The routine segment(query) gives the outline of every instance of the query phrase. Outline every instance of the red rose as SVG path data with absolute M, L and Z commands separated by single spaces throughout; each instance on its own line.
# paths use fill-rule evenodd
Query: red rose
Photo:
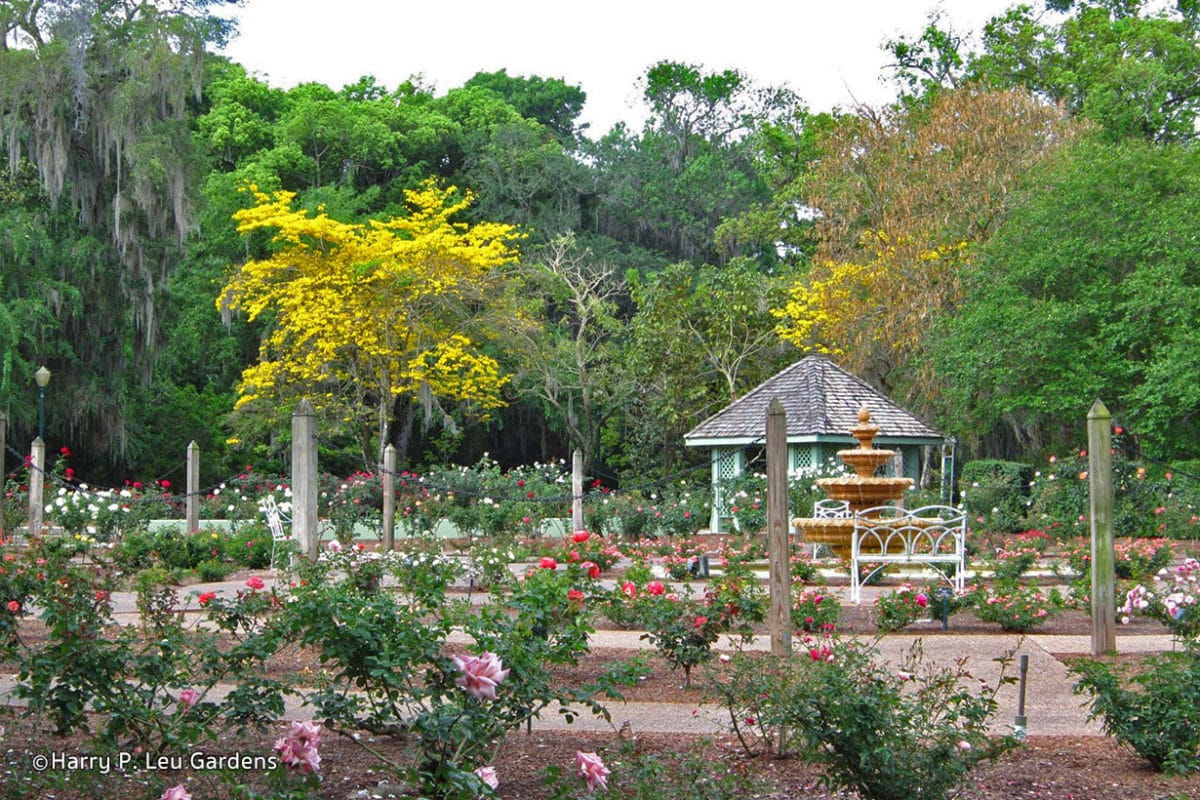
M 599 577 L 601 573 L 601 570 L 599 566 L 593 562 L 587 561 L 581 565 L 588 577 L 594 579 Z
M 704 616 L 697 616 L 694 621 L 694 627 L 698 629 L 701 628 L 708 623 L 708 618 Z
M 557 568 L 557 563 L 555 559 L 547 556 L 548 557 L 542 557 L 539 563 L 539 567 L 543 569 L 550 569 L 552 570 Z
M 649 594 L 658 596 L 665 594 L 665 587 L 660 581 L 652 581 L 646 585 L 646 590 Z
M 569 601 L 573 603 L 582 603 L 584 599 L 584 595 L 582 591 L 575 589 L 569 591 L 567 596 Z
M 572 541 L 575 543 L 580 543 L 585 542 L 590 538 L 590 533 L 585 530 L 581 530 L 573 532 Z

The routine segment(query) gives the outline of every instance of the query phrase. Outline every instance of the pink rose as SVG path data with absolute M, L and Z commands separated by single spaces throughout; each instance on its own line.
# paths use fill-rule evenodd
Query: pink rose
M 509 674 L 509 670 L 504 669 L 500 657 L 494 653 L 486 652 L 479 656 L 454 656 L 453 661 L 463 675 L 455 682 L 477 700 L 496 699 L 496 687 Z
M 484 766 L 474 770 L 475 773 L 485 785 L 492 789 L 497 789 L 499 785 L 498 777 L 494 766 Z
M 621 593 L 632 599 L 637 597 L 637 588 L 635 584 L 629 581 L 625 581 L 621 587 Z
M 179 697 L 178 702 L 185 714 L 199 700 L 200 694 L 196 689 L 188 688 L 181 691 Z
M 178 784 L 165 790 L 159 800 L 192 800 L 191 796 L 182 784 Z
M 658 596 L 665 594 L 665 587 L 660 581 L 652 581 L 646 585 L 646 590 L 649 594 Z
M 292 721 L 287 736 L 277 740 L 274 747 L 284 765 L 291 768 L 295 768 L 302 772 L 318 772 L 320 763 L 318 749 L 321 731 L 320 725 L 310 721 Z
M 576 758 L 576 763 L 579 774 L 586 782 L 589 792 L 594 792 L 597 787 L 607 789 L 607 778 L 610 772 L 596 752 L 588 753 L 577 751 Z
M 245 585 L 252 590 L 258 590 L 263 589 L 265 585 L 261 577 L 257 576 L 252 576 L 246 580 Z

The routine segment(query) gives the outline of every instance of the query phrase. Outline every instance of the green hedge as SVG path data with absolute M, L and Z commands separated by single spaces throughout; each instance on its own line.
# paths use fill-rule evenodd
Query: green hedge
M 1033 475 L 1033 469 L 1029 464 L 993 459 L 982 459 L 965 463 L 961 471 L 960 486 L 964 493 L 964 506 L 972 516 L 982 516 L 987 518 L 992 527 L 998 530 L 1018 531 L 1024 527 L 1024 515 L 1029 496 L 1029 488 Z

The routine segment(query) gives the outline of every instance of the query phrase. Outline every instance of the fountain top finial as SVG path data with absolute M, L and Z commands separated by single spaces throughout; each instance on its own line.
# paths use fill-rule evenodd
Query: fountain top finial
M 849 432 L 859 443 L 859 450 L 872 450 L 874 439 L 880 430 L 879 426 L 871 422 L 871 416 L 869 410 L 864 404 L 857 413 L 859 424 L 852 427 Z

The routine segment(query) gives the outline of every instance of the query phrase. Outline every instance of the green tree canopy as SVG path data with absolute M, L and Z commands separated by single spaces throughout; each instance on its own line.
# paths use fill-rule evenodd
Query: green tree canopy
M 980 52 L 963 52 L 965 38 L 944 27 L 936 15 L 916 39 L 901 37 L 886 44 L 894 58 L 897 80 L 909 92 L 918 96 L 932 90 L 975 80 L 993 88 L 1024 87 L 1066 107 L 1079 116 L 1100 124 L 1110 139 L 1132 137 L 1163 141 L 1189 140 L 1196 135 L 1196 122 L 1200 107 L 1200 17 L 1195 0 L 1178 0 L 1168 6 L 1143 0 L 1047 0 L 1037 12 L 1029 5 L 1018 5 L 985 24 Z
M 945 427 L 971 436 L 981 449 L 1007 456 L 1030 448 L 1077 443 L 1089 406 L 1098 396 L 1150 450 L 1165 458 L 1183 454 L 1196 441 L 1200 388 L 1195 378 L 1200 368 L 1200 250 L 1200 153 L 1190 148 L 1136 142 L 1105 143 L 1092 140 L 1060 154 L 1025 181 L 1024 200 L 984 248 L 966 275 L 966 298 L 959 316 L 946 319 L 932 342 L 945 389 L 939 405 Z

